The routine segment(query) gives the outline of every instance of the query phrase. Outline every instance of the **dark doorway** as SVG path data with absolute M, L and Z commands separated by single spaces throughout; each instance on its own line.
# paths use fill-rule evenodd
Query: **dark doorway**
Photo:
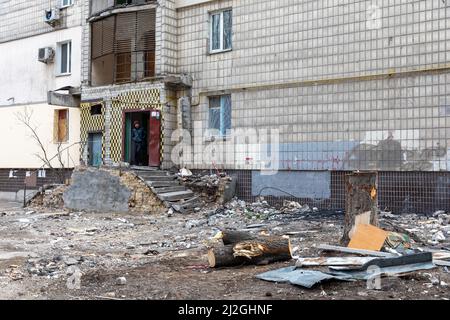
M 148 132 L 149 120 L 150 112 L 131 112 L 126 114 L 126 124 L 125 147 L 125 161 L 132 165 L 141 166 L 149 166 L 148 145 L 148 140 L 149 136 Z M 135 127 L 138 123 L 139 127 Z
M 130 111 L 125 113 L 124 156 L 124 161 L 129 163 L 132 165 L 141 166 L 160 167 L 161 131 L 161 115 L 160 111 L 154 110 L 149 111 Z M 139 123 L 138 127 L 135 126 Z

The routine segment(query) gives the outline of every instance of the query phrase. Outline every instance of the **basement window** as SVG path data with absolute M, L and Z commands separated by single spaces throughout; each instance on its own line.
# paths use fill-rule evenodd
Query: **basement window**
M 55 143 L 63 143 L 68 141 L 69 132 L 68 131 L 69 127 L 68 126 L 68 109 L 62 109 L 58 110 L 55 110 L 54 134 L 54 139 Z
M 224 96 L 209 97 L 209 129 L 218 131 L 221 137 L 227 136 L 227 132 L 231 129 L 231 119 L 232 115 L 231 102 L 231 95 L 222 95 Z
M 211 13 L 210 18 L 210 53 L 218 53 L 232 50 L 232 10 L 225 10 L 223 11 Z

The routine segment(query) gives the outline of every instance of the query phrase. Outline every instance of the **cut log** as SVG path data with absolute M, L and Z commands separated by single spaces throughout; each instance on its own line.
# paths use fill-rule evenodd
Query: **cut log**
M 250 233 L 242 231 L 225 230 L 223 231 L 222 232 L 222 240 L 225 245 L 234 245 L 240 242 L 251 240 L 255 240 L 256 236 Z
M 218 246 L 209 250 L 208 255 L 209 264 L 212 268 L 238 266 L 244 264 L 249 264 L 262 265 L 280 261 L 284 261 L 292 259 L 290 240 L 288 238 L 276 237 L 262 237 L 262 236 L 254 239 L 240 242 L 233 245 Z
M 241 257 L 234 257 L 233 245 L 229 245 L 227 246 L 217 246 L 209 249 L 208 254 L 208 258 L 209 264 L 211 268 L 228 267 L 232 267 L 242 265 L 248 263 L 248 259 Z

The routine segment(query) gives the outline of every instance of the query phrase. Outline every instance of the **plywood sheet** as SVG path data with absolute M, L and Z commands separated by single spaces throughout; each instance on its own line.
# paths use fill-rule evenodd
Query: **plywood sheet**
M 367 224 L 358 225 L 354 234 L 348 246 L 349 248 L 356 249 L 372 250 L 376 251 L 380 251 L 388 235 L 388 232 L 374 226 Z

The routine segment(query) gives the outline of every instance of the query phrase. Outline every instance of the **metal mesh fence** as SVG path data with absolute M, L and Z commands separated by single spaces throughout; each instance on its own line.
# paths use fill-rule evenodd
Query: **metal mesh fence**
M 382 0 L 366 1 L 305 0 L 297 1 L 250 0 L 245 2 L 227 1 L 221 6 L 215 6 L 214 10 L 233 8 L 233 54 L 216 56 L 203 55 L 203 51 L 192 58 L 193 51 L 184 48 L 202 48 L 202 37 L 208 30 L 200 30 L 199 35 L 179 34 L 181 71 L 194 74 L 194 93 L 208 97 L 219 91 L 232 95 L 232 129 L 278 129 L 280 134 L 280 152 L 279 167 L 281 172 L 311 171 L 317 173 L 315 178 L 300 178 L 296 184 L 281 180 L 289 178 L 284 174 L 259 180 L 256 187 L 254 172 L 264 168 L 260 149 L 251 147 L 254 139 L 247 145 L 239 145 L 231 152 L 235 162 L 222 165 L 222 169 L 238 172 L 242 180 L 238 191 L 243 197 L 254 198 L 262 187 L 274 185 L 299 199 L 326 207 L 342 208 L 344 196 L 343 177 L 348 171 L 367 170 L 380 172 L 380 206 L 397 211 L 428 211 L 436 209 L 450 209 L 450 184 L 448 179 L 450 166 L 450 64 L 450 39 L 449 26 L 450 4 L 445 1 Z M 204 8 L 183 9 L 180 13 L 179 30 L 187 29 L 201 19 Z M 204 99 L 192 117 L 208 126 L 208 100 Z M 315 188 L 323 195 L 316 199 L 309 191 Z M 198 169 L 211 167 L 210 162 L 193 166 Z M 310 184 L 304 193 L 298 191 L 302 184 Z M 277 199 L 282 199 L 281 192 L 273 192 Z M 323 171 L 331 174 L 322 176 Z M 319 175 L 324 182 L 318 181 Z

